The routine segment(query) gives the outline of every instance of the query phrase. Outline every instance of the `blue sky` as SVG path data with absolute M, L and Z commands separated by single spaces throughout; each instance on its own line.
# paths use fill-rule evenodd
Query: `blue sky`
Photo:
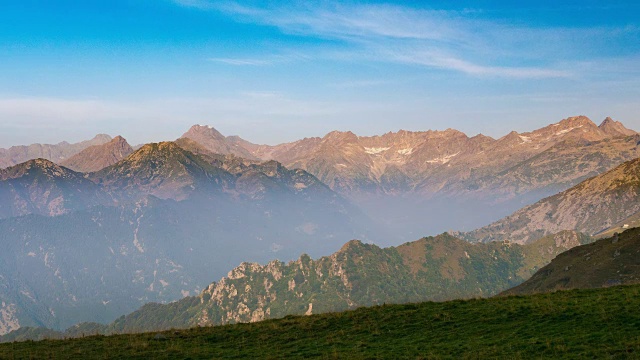
M 0 1 L 0 147 L 38 142 L 79 141 L 100 132 L 123 135 L 132 143 L 175 139 L 194 123 L 212 125 L 227 135 L 237 134 L 253 142 L 273 144 L 310 136 L 321 136 L 332 130 L 351 130 L 363 136 L 391 131 L 457 128 L 471 136 L 481 132 L 498 138 L 511 130 L 528 131 L 573 115 L 585 114 L 597 122 L 609 115 L 640 131 L 640 4 L 632 1 L 519 1 L 404 1 L 382 2 L 348 1 L 315 1 L 311 2 L 172 0 L 48 1 Z

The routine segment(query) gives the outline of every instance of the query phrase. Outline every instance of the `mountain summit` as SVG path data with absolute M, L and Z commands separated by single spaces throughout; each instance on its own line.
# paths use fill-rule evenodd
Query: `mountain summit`
M 123 137 L 117 136 L 109 142 L 104 144 L 91 146 L 61 163 L 62 165 L 75 171 L 84 172 L 94 172 L 116 163 L 124 158 L 133 152 L 132 148 Z
M 141 195 L 153 195 L 160 198 L 171 198 L 177 200 L 185 199 L 192 191 L 210 187 L 214 184 L 221 185 L 223 181 L 209 182 L 219 171 L 200 157 L 183 149 L 173 142 L 162 142 L 145 145 L 121 161 L 91 175 L 92 179 L 104 186 L 115 191 L 122 191 L 134 197 Z
M 625 127 L 621 122 L 613 120 L 611 117 L 607 117 L 599 126 L 600 130 L 607 134 L 611 136 L 627 136 L 636 135 L 636 132 Z
M 194 125 L 180 138 L 187 138 L 197 142 L 210 152 L 224 155 L 231 154 L 245 158 L 254 160 L 257 159 L 256 157 L 244 148 L 227 138 L 214 128 L 209 126 Z
M 0 171 L 0 218 L 33 214 L 56 216 L 100 204 L 105 204 L 109 202 L 107 197 L 98 186 L 83 177 L 84 175 L 65 168 L 45 159 L 36 159 L 4 169 Z

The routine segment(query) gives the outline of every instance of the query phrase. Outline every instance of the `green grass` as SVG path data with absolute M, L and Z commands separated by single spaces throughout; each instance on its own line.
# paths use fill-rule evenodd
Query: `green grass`
M 0 344 L 0 359 L 29 359 L 33 358 L 90 359 L 124 358 L 137 359 L 208 359 L 215 358 L 248 359 L 314 358 L 329 359 L 339 358 L 360 359 L 431 359 L 450 358 L 455 359 L 518 358 L 612 358 L 617 359 L 640 358 L 640 286 L 634 285 L 591 290 L 576 290 L 529 296 L 400 305 L 386 305 L 346 312 L 270 320 L 263 322 L 164 332 L 165 339 L 155 339 L 156 333 L 131 335 L 95 336 L 76 339 Z

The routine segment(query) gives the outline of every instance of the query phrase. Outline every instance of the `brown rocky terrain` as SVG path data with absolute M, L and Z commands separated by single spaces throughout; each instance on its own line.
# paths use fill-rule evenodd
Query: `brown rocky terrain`
M 197 142 L 210 152 L 218 154 L 230 154 L 249 159 L 257 159 L 252 153 L 237 143 L 229 140 L 223 135 L 215 129 L 209 126 L 193 125 L 186 133 L 182 135 L 181 139 L 190 139 Z
M 457 130 L 411 132 L 402 130 L 377 136 L 359 136 L 350 132 L 333 131 L 321 138 L 307 138 L 290 143 L 273 146 L 253 144 L 236 136 L 226 137 L 226 142 L 242 147 L 261 160 L 275 159 L 287 167 L 304 169 L 317 177 L 331 188 L 355 202 L 369 216 L 384 225 L 404 241 L 426 234 L 455 230 L 472 230 L 497 220 L 525 206 L 569 188 L 588 178 L 601 174 L 624 162 L 640 156 L 640 135 L 608 117 L 599 126 L 583 115 L 568 118 L 534 131 L 522 133 L 512 132 L 496 140 L 481 134 L 471 137 Z
M 321 138 L 310 138 L 275 146 L 255 145 L 236 137 L 228 138 L 235 144 L 244 148 L 258 158 L 276 160 L 288 167 L 306 169 L 333 189 L 351 197 L 356 197 L 361 194 L 402 194 L 410 191 L 428 197 L 434 194 L 484 196 L 493 196 L 497 193 L 506 198 L 546 188 L 550 194 L 557 189 L 564 189 L 588 177 L 605 171 L 622 162 L 638 156 L 636 132 L 625 128 L 621 123 L 607 117 L 599 127 L 584 115 L 569 118 L 535 131 L 520 134 L 514 131 L 497 140 L 483 135 L 470 137 L 456 130 L 415 132 L 403 131 L 376 136 L 362 137 L 349 132 L 332 132 Z M 557 170 L 549 175 L 550 168 Z

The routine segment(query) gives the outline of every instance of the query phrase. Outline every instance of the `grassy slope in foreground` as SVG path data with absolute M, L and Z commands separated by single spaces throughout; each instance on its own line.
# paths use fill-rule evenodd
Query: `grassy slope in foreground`
M 615 237 L 602 239 L 590 244 L 575 247 L 559 255 L 548 264 L 537 272 L 528 280 L 521 284 L 502 293 L 504 295 L 523 295 L 561 290 L 580 288 L 595 288 L 616 285 L 627 285 L 640 283 L 640 228 L 632 228 Z
M 0 345 L 0 358 L 53 358 L 76 359 L 107 358 L 159 359 L 172 358 L 372 358 L 525 358 L 624 358 L 640 356 L 640 286 L 634 285 L 588 290 L 576 290 L 528 296 L 400 305 L 385 305 L 339 313 L 294 317 L 248 324 L 241 324 L 177 331 L 131 335 L 95 336 L 69 340 L 48 340 L 37 342 L 10 343 Z

